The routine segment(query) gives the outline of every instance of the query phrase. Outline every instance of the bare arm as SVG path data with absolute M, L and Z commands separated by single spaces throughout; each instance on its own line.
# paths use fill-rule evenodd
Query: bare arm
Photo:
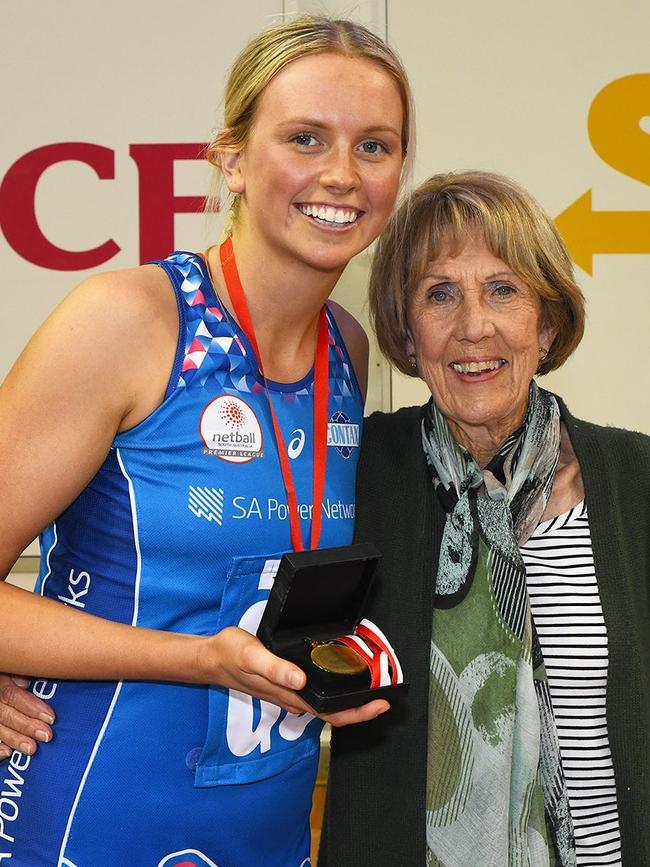
M 172 363 L 178 325 L 174 299 L 158 269 L 142 269 L 92 279 L 71 294 L 31 342 L 0 389 L 0 575 L 4 579 L 24 547 L 82 491 L 101 465 L 117 432 L 137 424 L 161 402 Z M 305 676 L 297 667 L 269 653 L 254 637 L 238 629 L 228 629 L 208 638 L 131 627 L 92 616 L 0 582 L 0 608 L 3 612 L 3 633 L 0 642 L 0 671 L 47 677 L 98 679 L 146 679 L 220 684 L 250 693 L 295 711 L 307 709 L 293 691 L 304 684 Z M 352 721 L 364 713 L 358 710 L 334 715 L 332 722 Z M 147 344 L 146 359 L 139 349 Z
M 24 547 L 82 491 L 101 465 L 117 432 L 139 422 L 161 401 L 173 360 L 178 325 L 174 299 L 159 269 L 138 269 L 91 279 L 73 292 L 33 338 L 0 390 L 0 575 L 4 578 Z M 0 644 L 0 670 L 51 677 L 104 679 L 123 678 L 178 680 L 189 682 L 227 682 L 228 676 L 220 670 L 219 641 L 209 643 L 193 636 L 148 631 L 97 618 L 1 582 L 0 607 L 3 612 L 3 635 Z M 294 668 L 290 665 L 284 672 L 288 679 Z

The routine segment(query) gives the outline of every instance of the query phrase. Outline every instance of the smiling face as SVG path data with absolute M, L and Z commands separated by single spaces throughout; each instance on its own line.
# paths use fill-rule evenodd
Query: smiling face
M 266 87 L 259 102 L 248 141 L 240 153 L 224 153 L 220 161 L 228 188 L 242 197 L 234 233 L 240 248 L 249 242 L 259 260 L 266 256 L 287 266 L 296 262 L 338 275 L 352 257 L 368 246 L 380 233 L 390 215 L 399 187 L 402 158 L 401 142 L 403 110 L 397 85 L 381 67 L 371 61 L 327 52 L 291 61 Z
M 489 250 L 481 236 L 471 236 L 454 257 L 444 244 L 440 255 L 429 264 L 410 301 L 408 351 L 416 356 L 419 374 L 429 387 L 437 405 L 446 418 L 454 435 L 482 463 L 490 459 L 501 442 L 520 425 L 525 416 L 530 382 L 538 366 L 540 346 L 548 350 L 554 336 L 553 331 L 543 325 L 539 295 Z

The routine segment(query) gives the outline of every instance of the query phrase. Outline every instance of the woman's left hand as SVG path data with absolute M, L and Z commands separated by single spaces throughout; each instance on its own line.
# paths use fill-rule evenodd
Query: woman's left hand
M 54 721 L 55 715 L 51 707 L 28 690 L 30 680 L 20 677 L 15 677 L 5 674 L 0 674 L 0 760 L 8 758 L 14 750 L 30 755 L 36 752 L 38 742 L 47 743 L 53 736 L 51 725 Z

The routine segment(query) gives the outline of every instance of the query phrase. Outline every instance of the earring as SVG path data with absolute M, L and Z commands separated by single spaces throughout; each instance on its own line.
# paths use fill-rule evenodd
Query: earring
M 540 347 L 539 350 L 539 354 L 540 362 L 541 362 L 545 361 L 548 355 L 548 351 L 545 347 Z
M 415 355 L 409 355 L 409 363 L 412 369 L 415 370 L 417 369 L 417 361 Z

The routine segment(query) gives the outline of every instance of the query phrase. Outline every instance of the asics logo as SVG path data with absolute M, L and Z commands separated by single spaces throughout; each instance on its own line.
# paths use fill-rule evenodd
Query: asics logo
M 292 438 L 289 442 L 287 449 L 287 452 L 290 458 L 294 460 L 299 457 L 304 447 L 305 441 L 305 432 L 301 429 L 292 430 Z

